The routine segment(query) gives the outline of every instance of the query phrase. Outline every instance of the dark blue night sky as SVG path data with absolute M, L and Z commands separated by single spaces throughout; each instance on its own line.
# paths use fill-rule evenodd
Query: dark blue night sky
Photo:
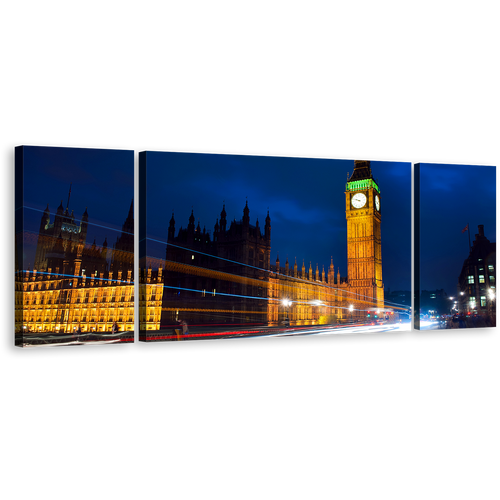
M 344 190 L 348 172 L 352 172 L 354 161 L 318 159 L 175 153 L 147 153 L 148 177 L 147 194 L 148 237 L 165 242 L 169 220 L 174 210 L 177 231 L 186 226 L 192 208 L 197 222 L 211 233 L 225 201 L 228 221 L 241 219 L 246 199 L 250 209 L 250 221 L 253 226 L 258 217 L 262 229 L 269 208 L 272 227 L 272 251 L 271 262 L 274 266 L 278 251 L 282 267 L 288 257 L 291 267 L 296 256 L 299 269 L 303 263 L 328 267 L 332 255 L 336 272 L 339 267 L 343 277 L 347 274 L 347 252 Z M 110 246 L 114 243 L 128 212 L 133 196 L 133 151 L 70 148 L 24 147 L 24 183 L 26 230 L 37 231 L 43 210 L 49 204 L 51 220 L 62 199 L 65 208 L 70 182 L 72 187 L 69 207 L 78 221 L 87 206 L 89 215 L 89 232 L 86 242 L 101 245 L 106 235 Z M 480 223 L 484 225 L 486 238 L 496 242 L 496 172 L 494 167 L 455 165 L 421 164 L 421 289 L 443 288 L 453 296 L 462 264 L 468 253 L 468 235 L 461 230 L 469 223 L 472 241 Z M 381 188 L 383 273 L 384 285 L 392 290 L 410 289 L 410 163 L 371 161 L 372 171 Z M 164 258 L 164 245 L 149 245 L 148 253 Z M 34 249 L 26 246 L 25 265 L 34 260 Z

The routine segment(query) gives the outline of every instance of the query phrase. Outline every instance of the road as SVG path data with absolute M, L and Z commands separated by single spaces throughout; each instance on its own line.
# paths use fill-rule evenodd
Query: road
M 225 339 L 284 337 L 296 336 L 301 337 L 320 335 L 333 335 L 371 333 L 395 333 L 411 331 L 411 322 L 407 321 L 400 323 L 391 323 L 372 325 L 336 325 L 288 327 L 245 327 L 225 329 L 215 329 L 211 327 L 193 327 L 187 336 L 182 339 L 192 341 L 206 339 L 220 340 Z M 98 345 L 122 342 L 134 342 L 134 332 L 121 332 L 117 334 L 82 334 L 78 339 L 71 335 L 41 334 L 25 334 L 23 347 L 45 347 L 91 345 Z M 177 336 L 172 334 L 172 330 L 149 331 L 144 333 L 147 342 L 154 342 L 177 341 Z
M 348 326 L 318 329 L 313 327 L 306 330 L 287 332 L 275 335 L 275 336 L 306 335 L 321 335 L 344 334 L 370 334 L 386 332 L 392 332 L 409 331 L 411 328 L 411 323 L 409 322 L 378 324 L 372 325 Z

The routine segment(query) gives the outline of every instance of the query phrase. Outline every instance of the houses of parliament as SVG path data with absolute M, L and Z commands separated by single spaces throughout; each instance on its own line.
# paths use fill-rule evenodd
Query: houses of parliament
M 190 216 L 186 227 L 177 229 L 174 213 L 169 220 L 165 258 L 149 260 L 149 266 L 140 265 L 139 323 L 141 331 L 156 330 L 173 325 L 179 320 L 185 320 L 192 325 L 306 325 L 331 324 L 364 318 L 367 309 L 383 308 L 384 301 L 382 275 L 381 239 L 381 199 L 380 190 L 372 175 L 370 162 L 356 160 L 353 171 L 345 187 L 345 209 L 347 224 L 347 276 L 341 277 L 339 265 L 336 270 L 332 258 L 327 267 L 287 261 L 282 265 L 279 258 L 271 264 L 271 219 L 269 210 L 261 227 L 258 219 L 251 225 L 248 201 L 244 206 L 242 219 L 229 220 L 224 204 L 211 234 L 196 223 L 194 213 Z M 132 204 L 114 244 L 109 249 L 107 238 L 99 245 L 87 242 L 89 215 L 86 207 L 78 221 L 69 209 L 71 188 L 65 208 L 61 202 L 52 219 L 48 204 L 41 217 L 37 233 L 24 233 L 21 237 L 37 241 L 33 269 L 16 269 L 16 332 L 72 332 L 78 327 L 84 332 L 110 332 L 113 322 L 119 323 L 120 331 L 134 329 L 134 225 Z

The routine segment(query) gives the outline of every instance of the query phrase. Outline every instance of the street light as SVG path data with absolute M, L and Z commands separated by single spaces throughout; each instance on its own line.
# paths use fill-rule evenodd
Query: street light
M 490 300 L 490 306 L 488 311 L 488 315 L 492 315 L 496 316 L 495 311 L 494 301 L 495 299 L 495 294 L 494 290 L 490 288 L 489 290 L 488 288 L 488 296 Z
M 288 318 L 288 307 L 291 306 L 292 302 L 292 301 L 286 298 L 282 300 L 282 303 L 285 309 L 286 314 L 286 318 L 285 318 L 288 323 L 289 323 Z

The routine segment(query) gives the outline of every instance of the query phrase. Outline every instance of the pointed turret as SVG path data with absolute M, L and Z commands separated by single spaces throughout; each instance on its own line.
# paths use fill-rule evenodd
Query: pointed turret
M 277 254 L 276 263 L 276 272 L 279 273 L 280 271 L 280 266 L 279 253 Z
M 220 231 L 221 233 L 225 233 L 227 224 L 225 206 L 225 202 L 223 205 L 223 208 L 220 215 Z
M 267 214 L 265 221 L 265 239 L 269 241 L 270 241 L 271 235 L 271 220 L 269 215 L 269 211 L 268 209 Z
M 192 241 L 193 236 L 194 238 L 195 226 L 195 221 L 194 212 L 193 209 L 189 218 L 189 222 L 187 228 L 188 241 Z
M 46 209 L 45 209 L 41 218 L 40 227 L 40 231 L 38 232 L 42 233 L 44 230 L 45 232 L 45 228 L 50 222 L 50 215 L 49 206 L 47 203 Z
M 246 204 L 243 211 L 243 224 L 247 226 L 249 225 L 249 220 L 250 222 L 249 215 L 248 201 L 246 201 Z
M 294 277 L 297 278 L 298 276 L 298 270 L 296 258 L 295 256 L 294 271 Z
M 246 236 L 248 236 L 248 231 L 250 223 L 250 216 L 248 215 L 250 211 L 248 207 L 248 201 L 247 201 L 243 210 L 243 231 Z
M 309 276 L 309 280 L 313 281 L 313 273 L 312 264 L 310 260 L 309 274 L 308 272 Z
M 175 224 L 174 213 L 172 210 L 172 216 L 169 223 L 168 234 L 168 238 L 169 240 L 173 240 L 175 236 Z
M 288 277 L 289 274 L 289 266 L 288 255 L 287 257 L 285 267 L 285 272 Z
M 219 220 L 217 217 L 216 223 L 214 227 L 214 232 L 213 234 L 214 242 L 218 240 L 219 232 Z
M 370 165 L 370 161 L 355 160 L 354 165 L 354 169 L 352 174 L 349 179 L 349 182 L 360 180 L 369 179 L 373 178 Z

